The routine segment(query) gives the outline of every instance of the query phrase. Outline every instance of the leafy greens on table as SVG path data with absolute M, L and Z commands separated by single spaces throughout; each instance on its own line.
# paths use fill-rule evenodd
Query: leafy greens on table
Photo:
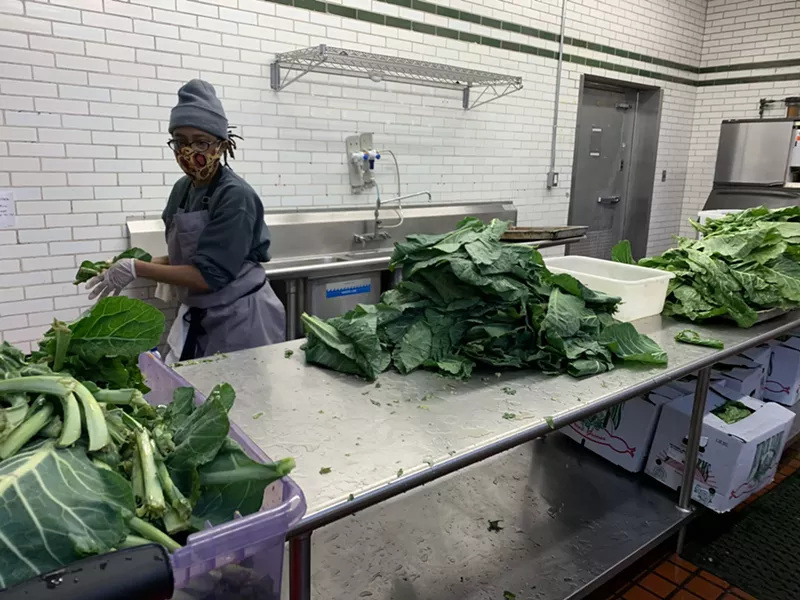
M 0 589 L 90 555 L 138 544 L 158 542 L 171 551 L 180 548 L 179 539 L 206 526 L 229 522 L 235 514 L 248 515 L 261 509 L 265 487 L 290 472 L 295 463 L 291 457 L 268 465 L 253 461 L 229 435 L 229 414 L 236 393 L 229 384 L 217 385 L 203 404 L 195 406 L 193 388 L 177 388 L 171 405 L 154 407 L 145 400 L 141 390 L 113 385 L 123 380 L 145 385 L 136 361 L 140 353 L 156 346 L 163 332 L 164 318 L 161 312 L 140 301 L 124 297 L 103 298 L 91 311 L 72 324 L 55 322 L 35 353 L 28 357 L 6 342 L 0 345 L 0 510 Z M 120 370 L 119 381 L 107 376 L 109 368 Z
M 751 327 L 758 321 L 758 311 L 774 309 L 794 309 L 800 305 L 800 206 L 771 210 L 761 206 L 708 221 L 702 225 L 692 222 L 693 227 L 704 236 L 698 240 L 678 238 L 678 246 L 658 256 L 640 260 L 638 265 L 672 272 L 677 276 L 670 281 L 664 314 L 681 316 L 696 321 L 719 317 L 729 317 L 741 327 Z M 623 241 L 612 250 L 612 260 L 632 263 L 628 241 Z
M 382 295 L 379 305 L 361 305 L 346 314 L 325 321 L 305 313 L 302 317 L 308 337 L 304 347 L 306 360 L 335 370 L 374 379 L 391 365 L 403 375 L 421 367 L 459 378 L 469 377 L 477 365 L 496 368 L 537 368 L 547 373 L 567 372 L 577 377 L 613 370 L 615 360 L 664 366 L 667 356 L 653 340 L 638 333 L 631 324 L 615 321 L 613 314 L 620 299 L 590 290 L 570 275 L 549 273 L 536 248 L 499 242 L 508 224 L 496 220 L 487 225 L 472 217 L 461 222 L 456 230 L 442 235 L 409 235 L 405 242 L 396 244 L 389 269 L 402 269 L 402 283 Z
M 75 277 L 74 284 L 77 285 L 87 282 L 94 277 L 99 275 L 106 270 L 116 262 L 122 259 L 131 258 L 149 262 L 152 260 L 152 255 L 139 248 L 131 248 L 123 252 L 109 261 L 83 261 L 79 267 Z

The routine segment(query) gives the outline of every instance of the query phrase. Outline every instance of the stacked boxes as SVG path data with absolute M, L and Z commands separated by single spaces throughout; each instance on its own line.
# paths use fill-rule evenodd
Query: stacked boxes
M 718 512 L 726 512 L 772 481 L 794 417 L 792 412 L 777 404 L 758 401 L 732 389 L 714 385 L 709 389 L 692 492 L 692 499 Z M 693 394 L 686 394 L 663 407 L 651 448 L 645 471 L 674 490 L 680 486 L 684 469 L 687 435 L 693 404 Z M 735 423 L 727 423 L 712 412 L 727 402 L 732 402 L 753 412 Z
M 769 401 L 776 402 L 788 406 L 794 405 L 800 398 L 800 337 L 793 336 L 783 341 L 775 341 L 772 346 L 772 357 L 767 372 L 765 384 L 764 399 Z
M 766 377 L 766 366 L 740 355 L 728 358 L 716 364 L 712 370 L 712 376 L 721 379 L 724 383 L 724 387 L 734 390 L 742 394 L 759 400 L 763 398 L 764 384 Z
M 673 383 L 656 389 L 641 397 L 634 398 L 590 417 L 560 429 L 563 433 L 599 455 L 631 472 L 639 472 L 643 469 L 662 407 L 666 403 L 685 394 L 686 390 Z

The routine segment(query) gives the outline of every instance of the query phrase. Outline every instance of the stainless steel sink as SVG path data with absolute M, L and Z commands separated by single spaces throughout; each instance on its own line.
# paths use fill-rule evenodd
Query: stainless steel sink
M 351 252 L 346 254 L 346 260 L 361 260 L 390 257 L 393 252 L 394 248 L 384 248 L 386 249 L 367 250 L 363 251 Z
M 327 256 L 315 256 L 294 258 L 274 259 L 265 265 L 267 269 L 287 269 L 318 265 L 322 265 L 349 261 L 353 259 L 345 256 L 325 255 Z

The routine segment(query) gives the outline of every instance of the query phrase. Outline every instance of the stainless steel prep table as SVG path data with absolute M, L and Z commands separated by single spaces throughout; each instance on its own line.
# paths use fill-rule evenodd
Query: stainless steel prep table
M 307 496 L 308 514 L 290 533 L 290 579 L 293 600 L 310 598 L 310 532 L 429 482 L 530 441 L 558 428 L 695 371 L 705 374 L 714 362 L 800 327 L 800 312 L 795 312 L 745 330 L 724 326 L 690 326 L 702 335 L 724 340 L 724 351 L 675 343 L 674 335 L 688 325 L 659 316 L 635 322 L 638 330 L 651 336 L 669 354 L 670 364 L 664 368 L 618 368 L 612 372 L 578 380 L 566 376 L 550 377 L 531 371 L 479 374 L 462 383 L 423 371 L 404 376 L 390 371 L 372 383 L 305 364 L 299 341 L 240 352 L 199 364 L 180 366 L 178 372 L 203 393 L 222 380 L 235 386 L 238 395 L 231 418 L 271 457 L 295 456 L 298 466 L 292 475 Z M 651 534 L 653 539 L 670 533 L 688 518 L 688 485 L 678 503 L 682 506 Z M 686 462 L 695 462 L 702 415 L 702 403 L 696 402 Z M 624 562 L 612 557 L 602 575 L 613 575 L 613 566 L 622 567 Z M 589 588 L 590 581 L 570 581 L 562 589 Z M 697 392 L 704 399 L 708 380 L 703 376 Z M 663 511 L 663 503 L 652 502 L 656 516 Z

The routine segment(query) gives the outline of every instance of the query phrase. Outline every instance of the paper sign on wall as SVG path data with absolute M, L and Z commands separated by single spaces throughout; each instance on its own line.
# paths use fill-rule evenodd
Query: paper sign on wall
M 11 228 L 15 226 L 15 206 L 13 190 L 0 190 L 0 229 L 7 228 Z

